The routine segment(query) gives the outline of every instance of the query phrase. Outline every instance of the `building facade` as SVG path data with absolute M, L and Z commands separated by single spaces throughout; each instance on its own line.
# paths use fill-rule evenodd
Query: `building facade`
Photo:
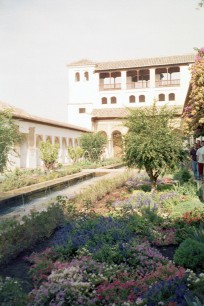
M 9 159 L 8 168 L 12 169 L 17 167 L 22 168 L 34 168 L 42 166 L 42 161 L 40 157 L 39 147 L 40 141 L 48 141 L 53 144 L 59 144 L 59 150 L 58 163 L 69 164 L 72 162 L 68 154 L 67 149 L 68 146 L 75 147 L 79 146 L 79 138 L 82 133 L 91 132 L 88 129 L 77 126 L 56 121 L 34 116 L 20 109 L 2 102 L 0 102 L 0 111 L 6 109 L 10 109 L 16 124 L 19 128 L 19 130 L 23 135 L 23 139 L 21 143 L 16 145 L 15 152 L 16 150 L 16 154 L 10 154 Z
M 167 104 L 171 107 L 176 106 L 182 110 L 188 89 L 190 80 L 190 74 L 189 67 L 195 60 L 195 54 L 177 56 L 161 57 L 124 61 L 104 62 L 98 63 L 87 60 L 82 60 L 68 65 L 68 73 L 69 79 L 68 92 L 69 96 L 68 101 L 68 122 L 71 124 L 78 122 L 80 126 L 85 127 L 95 132 L 99 131 L 105 134 L 108 140 L 108 145 L 106 149 L 106 156 L 110 157 L 120 155 L 121 151 L 122 136 L 127 132 L 126 128 L 122 125 L 122 120 L 128 113 L 128 108 L 148 107 L 156 100 L 158 105 L 163 105 Z

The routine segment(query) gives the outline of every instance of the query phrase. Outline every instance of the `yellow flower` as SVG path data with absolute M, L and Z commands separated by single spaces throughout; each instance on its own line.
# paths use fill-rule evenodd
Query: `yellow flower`
M 202 119 L 199 119 L 199 123 L 202 123 L 200 124 L 204 123 L 204 118 L 200 118 Z

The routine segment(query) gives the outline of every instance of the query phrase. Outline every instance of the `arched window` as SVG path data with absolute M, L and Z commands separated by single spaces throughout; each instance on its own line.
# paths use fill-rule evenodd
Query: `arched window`
M 76 72 L 75 77 L 75 81 L 78 82 L 80 81 L 80 76 L 79 72 Z
M 46 142 L 50 142 L 52 145 L 52 140 L 51 136 L 47 136 L 46 138 Z
M 105 97 L 104 96 L 101 100 L 102 104 L 107 104 L 107 98 Z
M 73 142 L 72 138 L 69 138 L 68 145 L 69 147 L 73 147 Z
M 86 108 L 79 108 L 79 113 L 85 113 L 86 112 Z
M 39 148 L 40 144 L 43 140 L 43 136 L 39 135 L 37 135 L 36 140 L 36 147 Z
M 130 96 L 129 97 L 129 103 L 135 103 L 136 101 L 135 97 L 136 96 L 132 95 Z
M 140 95 L 139 98 L 139 102 L 145 102 L 145 95 Z
M 39 150 L 40 144 L 43 140 L 43 136 L 41 135 L 37 135 L 36 140 L 36 149 L 37 147 L 36 156 L 36 164 L 37 166 L 41 166 L 42 164 L 42 163 L 40 152 L 40 148 Z
M 159 97 L 159 101 L 165 101 L 165 95 L 163 94 L 159 94 L 158 99 Z
M 89 81 L 89 74 L 90 73 L 86 72 L 84 74 L 84 79 L 87 81 Z
M 116 104 L 117 102 L 116 97 L 111 97 L 111 104 Z
M 175 101 L 175 94 L 174 93 L 170 93 L 169 96 L 169 101 Z
M 123 145 L 122 136 L 121 132 L 116 130 L 112 132 L 112 137 L 113 151 L 114 157 L 122 157 L 123 149 Z
M 54 140 L 54 144 L 58 144 L 59 146 L 60 142 L 59 137 L 55 137 Z

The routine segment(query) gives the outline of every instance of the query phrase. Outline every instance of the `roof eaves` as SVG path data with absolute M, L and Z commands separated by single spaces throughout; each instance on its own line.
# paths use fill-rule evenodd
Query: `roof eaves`
M 43 125 L 47 125 L 51 126 L 64 128 L 73 130 L 77 131 L 86 132 L 90 132 L 92 131 L 85 128 L 80 127 L 69 124 L 59 122 L 52 120 L 40 118 L 34 117 L 28 117 L 23 115 L 13 114 L 13 118 L 16 119 L 24 120 L 26 121 L 38 123 Z

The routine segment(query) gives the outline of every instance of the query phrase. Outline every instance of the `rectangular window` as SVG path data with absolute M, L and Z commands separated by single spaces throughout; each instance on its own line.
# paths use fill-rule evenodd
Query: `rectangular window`
M 84 108 L 79 108 L 79 113 L 85 113 L 86 111 L 86 109 Z

